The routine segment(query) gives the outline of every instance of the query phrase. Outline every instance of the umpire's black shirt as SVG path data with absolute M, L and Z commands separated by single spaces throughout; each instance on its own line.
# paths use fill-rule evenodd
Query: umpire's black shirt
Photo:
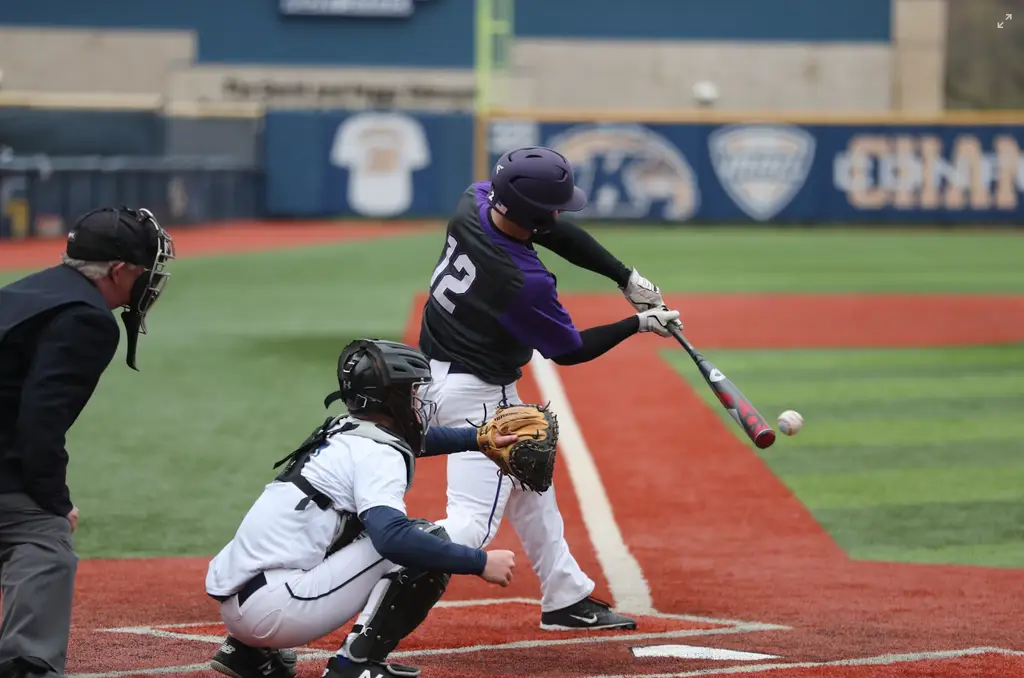
M 46 510 L 64 516 L 73 508 L 66 482 L 67 454 L 65 447 L 66 435 L 90 398 L 101 376 L 116 352 L 120 337 L 119 327 L 103 296 L 91 281 L 75 270 L 64 266 L 57 266 L 31 275 L 0 289 L 0 493 L 25 492 Z

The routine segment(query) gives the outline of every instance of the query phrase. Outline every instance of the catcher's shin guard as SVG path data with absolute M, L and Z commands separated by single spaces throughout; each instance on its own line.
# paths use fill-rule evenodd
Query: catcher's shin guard
M 400 641 L 418 627 L 426 618 L 433 607 L 442 597 L 452 576 L 448 573 L 418 571 L 399 566 L 386 574 L 371 591 L 367 605 L 360 614 L 342 649 L 342 653 L 355 663 L 368 661 L 384 663 L 387 656 L 396 648 Z M 451 540 L 443 527 L 422 519 L 413 520 L 425 531 L 446 540 Z

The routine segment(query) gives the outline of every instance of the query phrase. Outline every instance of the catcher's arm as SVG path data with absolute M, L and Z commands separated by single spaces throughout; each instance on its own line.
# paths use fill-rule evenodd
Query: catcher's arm
M 422 457 L 441 456 L 469 451 L 481 451 L 479 445 L 477 434 L 477 427 L 429 427 L 426 437 L 426 448 Z M 500 435 L 495 442 L 504 446 L 514 443 L 518 438 L 514 435 Z

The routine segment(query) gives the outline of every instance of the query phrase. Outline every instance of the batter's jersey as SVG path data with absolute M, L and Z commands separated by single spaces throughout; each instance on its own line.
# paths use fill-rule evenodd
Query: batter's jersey
M 491 182 L 479 182 L 470 186 L 462 196 L 448 225 L 445 244 L 430 281 L 428 300 L 423 310 L 419 342 L 421 350 L 431 359 L 458 364 L 488 384 L 504 385 L 517 381 L 522 375 L 521 368 L 529 362 L 535 349 L 547 359 L 572 352 L 582 345 L 579 332 L 557 296 L 555 276 L 546 269 L 530 241 L 519 241 L 498 230 L 491 221 L 488 197 Z
M 331 499 L 334 510 L 322 510 L 292 482 L 270 482 L 245 517 L 234 537 L 210 563 L 206 580 L 207 594 L 219 596 L 232 595 L 258 573 L 277 568 L 309 570 L 323 561 L 342 528 L 341 510 L 358 516 L 372 507 L 385 506 L 406 513 L 404 499 L 409 479 L 406 461 L 401 452 L 390 446 L 368 438 L 351 435 L 334 435 L 306 462 L 301 473 L 314 488 Z

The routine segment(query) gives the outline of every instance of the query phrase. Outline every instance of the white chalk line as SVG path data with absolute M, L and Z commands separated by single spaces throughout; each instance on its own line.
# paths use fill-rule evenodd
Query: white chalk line
M 636 614 L 648 614 L 654 610 L 650 588 L 639 564 L 626 544 L 614 516 L 613 510 L 592 455 L 587 445 L 555 366 L 536 351 L 530 363 L 544 401 L 548 401 L 558 418 L 560 455 L 565 461 L 581 510 L 584 523 L 609 586 L 617 611 Z
M 432 656 L 585 644 L 642 641 L 716 635 L 725 635 L 791 629 L 786 626 L 758 622 L 666 613 L 654 611 L 644 616 L 660 619 L 719 625 L 716 629 L 681 629 L 672 631 L 645 633 L 629 633 L 544 640 L 534 640 L 445 648 L 435 648 L 394 652 L 391 656 L 395 658 Z M 201 642 L 218 645 L 223 642 L 224 635 L 191 634 L 186 630 L 220 624 L 219 620 L 206 622 L 192 622 L 98 629 L 107 633 L 121 633 L 160 638 Z M 140 675 L 188 674 L 209 670 L 209 663 L 80 674 L 69 674 L 67 678 L 115 678 Z M 527 598 L 497 598 L 441 601 L 434 607 L 460 608 L 514 604 L 541 605 L 539 600 Z M 300 647 L 297 651 L 299 661 L 325 660 L 333 656 L 334 652 Z
M 729 635 L 777 629 L 774 625 L 751 623 L 742 625 L 704 629 L 683 629 L 663 632 L 592 636 L 538 640 L 515 641 L 506 643 L 401 651 L 390 653 L 389 658 L 394 659 L 476 653 L 509 650 L 532 649 L 572 645 L 619 643 L 716 635 Z M 208 663 L 81 674 L 68 674 L 68 678 L 117 678 L 123 676 L 195 673 L 210 670 Z M 127 629 L 124 631 L 149 636 L 206 641 L 211 640 L 218 644 L 223 642 L 223 636 L 215 637 L 191 636 L 166 632 L 156 632 L 142 633 L 142 629 Z M 328 659 L 335 655 L 334 651 L 302 648 L 298 650 L 298 660 L 302 662 Z
M 671 673 L 642 673 L 614 674 L 589 676 L 586 678 L 693 678 L 704 676 L 757 673 L 779 670 L 827 667 L 887 665 L 935 660 L 948 660 L 987 654 L 998 654 L 1024 657 L 1024 652 L 993 647 L 976 647 L 959 650 L 949 650 L 883 655 L 871 657 L 854 658 L 817 662 L 798 662 L 753 664 Z

